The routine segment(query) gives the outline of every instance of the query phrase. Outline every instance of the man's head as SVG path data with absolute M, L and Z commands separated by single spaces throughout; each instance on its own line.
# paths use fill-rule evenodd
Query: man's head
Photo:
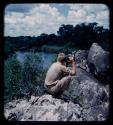
M 59 53 L 57 59 L 57 61 L 63 63 L 64 62 L 65 54 L 63 53 Z

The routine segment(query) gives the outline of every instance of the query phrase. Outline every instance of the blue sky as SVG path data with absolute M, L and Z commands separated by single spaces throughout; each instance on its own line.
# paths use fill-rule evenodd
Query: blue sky
M 71 24 L 74 26 L 81 23 L 86 22 L 86 23 L 97 22 L 97 23 L 105 28 L 109 28 L 109 10 L 107 6 L 103 4 L 77 4 L 73 3 L 75 4 L 11 4 L 7 5 L 4 11 L 5 11 L 4 22 L 5 23 L 4 36 L 37 36 L 41 34 L 41 33 L 45 33 L 49 34 L 54 33 L 56 34 L 59 28 L 62 24 Z

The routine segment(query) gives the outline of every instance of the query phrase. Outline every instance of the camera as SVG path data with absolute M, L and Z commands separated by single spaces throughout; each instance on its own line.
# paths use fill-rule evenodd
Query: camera
M 69 62 L 70 61 L 69 56 L 70 55 L 66 55 L 64 59 L 65 62 Z
M 64 60 L 66 63 L 70 63 L 70 58 L 68 58 L 73 56 L 74 58 L 74 62 L 75 60 L 75 55 L 73 54 L 69 54 L 65 56 Z

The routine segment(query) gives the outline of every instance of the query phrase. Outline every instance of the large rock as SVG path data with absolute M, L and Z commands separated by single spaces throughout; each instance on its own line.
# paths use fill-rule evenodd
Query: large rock
M 78 64 L 79 62 L 80 64 L 82 60 L 87 60 L 88 54 L 88 50 L 78 50 L 77 52 L 73 52 L 73 54 L 75 54 L 76 63 Z
M 98 79 L 103 81 L 106 80 L 105 78 L 107 78 L 108 81 L 109 79 L 109 52 L 103 50 L 97 43 L 93 43 L 89 51 L 88 58 L 88 65 L 90 69 L 90 70 Z
M 95 107 L 91 107 L 87 109 L 83 109 L 82 113 L 81 114 L 82 120 L 85 121 L 104 121 L 108 119 L 109 113 L 109 109 L 108 111 L 109 107 L 109 104 L 107 103 L 102 103 L 104 104 L 93 106 Z
M 80 67 L 88 72 L 89 72 L 89 69 L 87 61 L 88 54 L 88 50 L 79 50 L 75 52 L 72 53 L 75 55 L 76 65 L 78 67 Z
M 46 94 L 44 96 L 38 97 L 32 96 L 30 100 L 29 101 L 22 99 L 24 100 L 18 100 L 18 102 L 14 101 L 11 104 L 11 102 L 6 105 L 5 106 L 4 115 L 6 119 L 16 121 L 79 121 L 83 119 L 81 117 L 80 119 L 81 111 L 83 110 L 81 106 L 78 105 L 80 104 L 75 104 L 71 102 L 66 102 L 60 99 L 53 98 L 53 96 Z M 13 105 L 14 103 L 14 106 L 10 106 Z M 16 103 L 16 107 L 15 105 Z
M 66 102 L 60 99 L 55 98 L 51 95 L 46 94 L 44 95 L 39 97 L 31 96 L 31 98 L 29 101 L 24 99 L 16 100 L 5 105 L 4 111 L 4 115 L 7 120 L 12 121 L 103 121 L 107 119 L 108 115 L 108 107 L 109 109 L 108 103 L 105 102 L 105 103 L 91 107 L 87 108 L 83 107 L 76 103 L 70 102 L 72 101 Z
M 64 92 L 62 96 L 61 94 L 61 98 L 66 98 L 86 108 L 92 107 L 93 106 L 102 104 L 103 102 L 107 102 L 109 99 L 109 92 L 108 88 L 110 87 L 106 86 L 108 87 L 99 84 L 97 80 L 90 74 L 84 70 L 80 68 L 77 68 L 77 72 L 76 76 L 74 76 L 73 80 L 69 87 L 69 89 Z
M 10 102 L 5 105 L 4 111 L 4 115 L 6 119 L 16 121 L 102 121 L 106 120 L 109 114 L 109 85 L 100 85 L 98 82 L 91 74 L 80 68 L 77 68 L 77 75 L 73 77 L 73 80 L 68 90 L 63 93 L 60 98 L 56 98 L 51 95 L 47 94 L 40 96 L 34 97 L 36 96 L 31 96 L 30 100 L 21 99 Z

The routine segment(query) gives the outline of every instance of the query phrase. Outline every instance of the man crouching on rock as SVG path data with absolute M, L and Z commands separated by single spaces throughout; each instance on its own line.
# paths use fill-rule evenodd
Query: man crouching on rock
M 63 91 L 64 91 L 68 88 L 70 83 L 71 83 L 72 78 L 73 74 L 74 76 L 76 72 L 76 67 L 74 59 L 75 58 L 71 55 L 67 58 L 69 58 L 68 63 L 72 65 L 72 69 L 71 70 L 67 69 L 69 68 L 65 66 L 65 54 L 63 53 L 59 53 L 57 58 L 57 62 L 53 63 L 50 67 L 46 75 L 45 82 L 44 87 L 45 85 L 45 87 L 48 92 L 49 93 L 54 95 L 58 95 L 63 93 Z

